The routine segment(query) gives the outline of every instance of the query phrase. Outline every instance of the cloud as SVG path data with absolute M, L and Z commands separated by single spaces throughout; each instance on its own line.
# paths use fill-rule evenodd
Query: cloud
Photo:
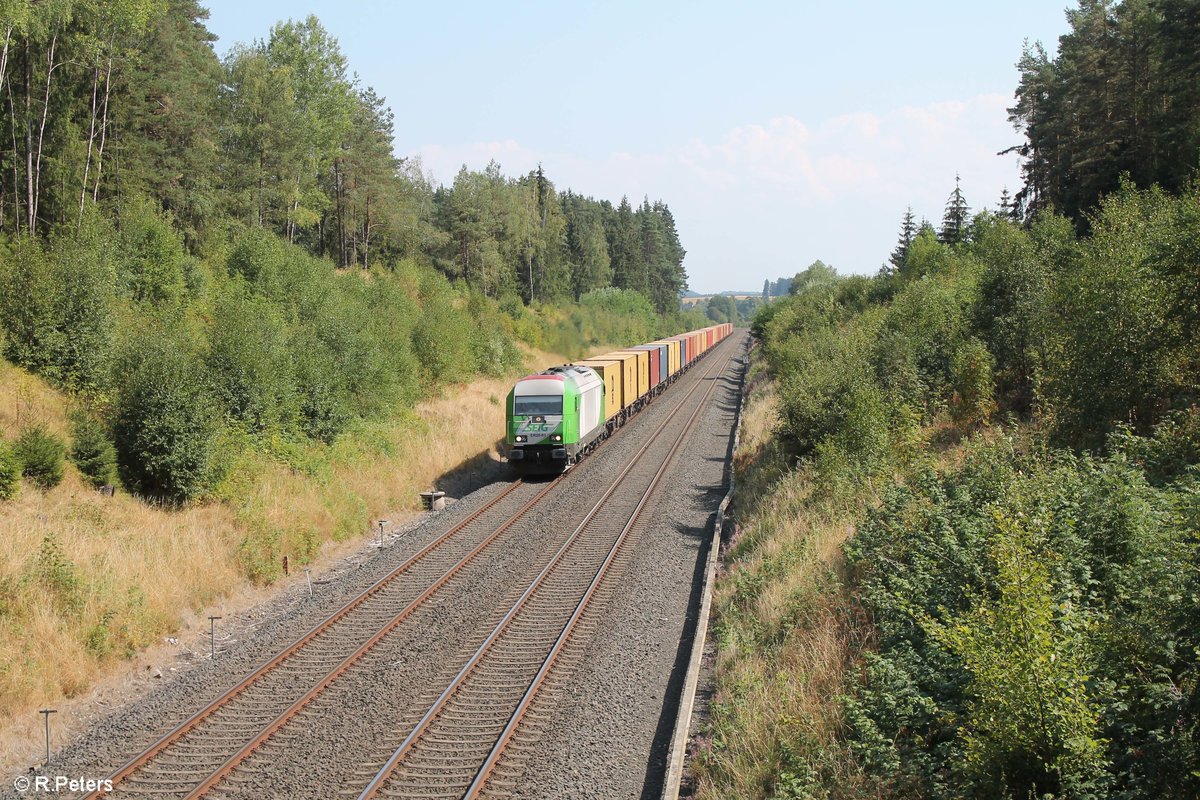
M 793 116 L 777 116 L 765 124 L 738 126 L 718 141 L 691 140 L 675 153 L 678 164 L 713 187 L 779 185 L 793 187 L 805 204 L 824 203 L 866 194 L 914 198 L 935 184 L 944 188 L 955 170 L 985 169 L 995 153 L 1009 145 L 1003 96 L 983 95 L 963 101 L 938 102 L 922 106 L 905 106 L 880 114 L 861 112 L 808 123 Z
M 710 138 L 695 137 L 655 152 L 616 152 L 592 155 L 564 150 L 538 150 L 510 138 L 455 146 L 433 145 L 419 149 L 424 165 L 438 180 L 449 183 L 462 164 L 479 170 L 494 158 L 509 175 L 524 173 L 541 163 L 557 185 L 616 202 L 623 194 L 638 202 L 643 195 L 664 199 L 672 206 L 688 256 L 687 266 L 695 289 L 746 288 L 727 284 L 730 280 L 785 276 L 819 258 L 847 272 L 873 272 L 889 253 L 906 206 L 937 223 L 958 172 L 972 209 L 995 205 L 1003 186 L 1015 193 L 1020 184 L 1017 158 L 995 155 L 1020 140 L 1007 121 L 1005 95 L 985 95 L 811 120 L 792 113 L 742 123 Z

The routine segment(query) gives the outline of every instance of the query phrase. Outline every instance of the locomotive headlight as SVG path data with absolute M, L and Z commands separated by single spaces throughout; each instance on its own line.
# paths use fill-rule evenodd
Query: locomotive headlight
M 519 443 L 522 443 L 526 441 L 526 437 L 523 435 L 519 435 L 515 436 L 515 441 Z
M 559 434 L 554 434 L 551 438 L 553 442 L 558 442 L 562 441 L 562 436 Z

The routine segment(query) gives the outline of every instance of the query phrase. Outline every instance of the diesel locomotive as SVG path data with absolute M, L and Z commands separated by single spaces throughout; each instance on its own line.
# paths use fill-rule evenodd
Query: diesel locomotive
M 725 323 L 594 357 L 524 377 L 516 383 L 506 400 L 506 439 L 509 463 L 522 473 L 558 473 L 575 464 L 688 369 L 702 355 L 733 332 L 731 324 Z

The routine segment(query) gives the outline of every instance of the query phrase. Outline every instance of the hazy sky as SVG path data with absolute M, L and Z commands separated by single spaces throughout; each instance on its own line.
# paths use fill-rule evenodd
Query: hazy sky
M 972 209 L 996 205 L 1003 186 L 1014 192 L 1020 186 L 1017 159 L 995 153 L 1021 141 L 1007 120 L 1023 40 L 1042 41 L 1052 53 L 1066 27 L 1063 0 L 1011 0 L 1005 3 L 943 2 L 625 2 L 334 2 L 330 0 L 211 0 L 209 26 L 222 56 L 231 44 L 266 37 L 275 21 L 315 14 L 340 43 L 353 71 L 385 97 L 396 114 L 396 154 L 419 157 L 436 181 L 450 183 L 461 164 L 480 169 L 493 157 L 509 176 L 524 173 L 541 162 L 555 185 L 599 198 L 664 199 L 672 209 L 686 250 L 691 289 L 704 292 L 732 289 L 760 290 L 764 279 L 790 275 L 819 258 L 844 273 L 873 273 L 888 258 L 906 205 L 938 224 L 957 171 Z

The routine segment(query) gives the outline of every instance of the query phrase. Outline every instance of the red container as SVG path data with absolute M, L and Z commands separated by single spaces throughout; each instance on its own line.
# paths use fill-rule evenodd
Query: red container
M 662 355 L 664 351 L 664 346 L 651 344 L 635 346 L 629 349 L 649 352 L 649 368 L 650 372 L 649 383 L 652 388 L 663 381 L 665 377 L 663 366 Z

